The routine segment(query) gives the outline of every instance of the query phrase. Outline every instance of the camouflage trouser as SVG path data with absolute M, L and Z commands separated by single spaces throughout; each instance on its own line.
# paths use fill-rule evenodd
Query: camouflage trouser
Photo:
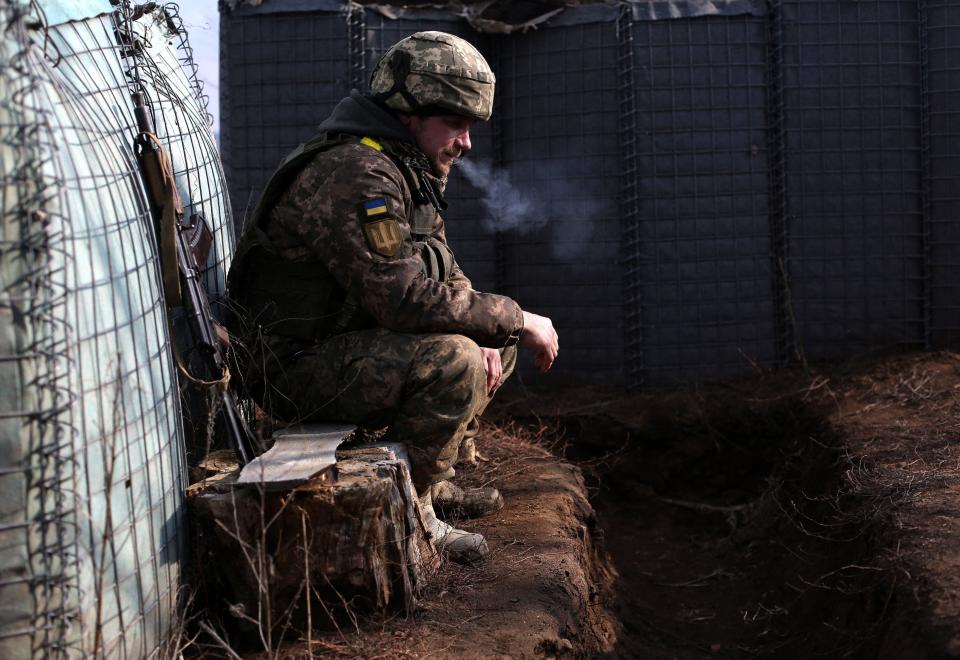
M 372 329 L 335 336 L 287 361 L 273 373 L 266 375 L 273 414 L 288 420 L 317 421 L 344 421 L 370 428 L 389 427 L 388 438 L 406 444 L 410 456 L 414 486 L 422 492 L 429 484 L 452 477 L 461 440 L 467 432 L 476 433 L 476 420 L 490 401 L 486 388 L 486 377 L 480 349 L 476 343 L 464 336 L 451 334 L 403 334 L 381 329 Z M 501 349 L 504 379 L 512 372 L 516 361 L 516 347 Z

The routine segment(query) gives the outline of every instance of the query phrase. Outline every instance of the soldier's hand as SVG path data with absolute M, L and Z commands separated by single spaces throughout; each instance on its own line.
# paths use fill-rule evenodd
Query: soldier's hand
M 550 319 L 546 317 L 524 311 L 523 315 L 524 321 L 524 328 L 519 340 L 519 344 L 534 351 L 534 363 L 542 373 L 546 373 L 551 367 L 557 356 L 559 350 L 558 343 L 558 335 Z
M 500 352 L 496 349 L 481 347 L 484 365 L 487 377 L 487 390 L 489 396 L 500 386 L 502 379 L 502 362 Z

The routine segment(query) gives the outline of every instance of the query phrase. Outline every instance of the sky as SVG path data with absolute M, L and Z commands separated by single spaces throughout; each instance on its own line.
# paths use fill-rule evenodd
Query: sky
M 214 133 L 219 135 L 219 14 L 217 8 L 217 0 L 179 0 L 179 13 L 187 32 L 189 42 L 194 51 L 194 58 L 198 68 L 199 77 L 203 81 L 205 93 L 209 96 L 209 112 L 214 116 Z

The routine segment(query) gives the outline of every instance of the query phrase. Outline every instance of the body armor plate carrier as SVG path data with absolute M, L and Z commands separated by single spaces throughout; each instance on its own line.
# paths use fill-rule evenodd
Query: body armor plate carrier
M 233 335 L 249 339 L 252 332 L 281 336 L 305 343 L 317 342 L 340 333 L 372 327 L 373 321 L 333 278 L 323 263 L 316 261 L 291 261 L 280 256 L 261 227 L 272 209 L 301 169 L 316 155 L 337 145 L 360 142 L 388 155 L 401 171 L 410 188 L 414 205 L 410 221 L 415 253 L 419 254 L 426 277 L 446 282 L 455 265 L 453 254 L 444 243 L 431 236 L 437 213 L 446 206 L 441 193 L 426 174 L 424 162 L 411 156 L 412 145 L 395 145 L 344 134 L 332 135 L 320 133 L 288 155 L 271 178 L 237 247 L 227 283 L 234 312 L 228 322 Z M 297 310 L 297 316 L 290 316 L 290 310 Z

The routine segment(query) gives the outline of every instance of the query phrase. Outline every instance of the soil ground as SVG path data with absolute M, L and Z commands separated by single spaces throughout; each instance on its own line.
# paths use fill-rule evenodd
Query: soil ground
M 493 556 L 476 568 L 443 564 L 424 593 L 421 611 L 408 618 L 357 622 L 311 639 L 312 654 L 345 657 L 473 658 L 594 657 L 635 658 L 942 658 L 960 655 L 960 357 L 952 352 L 889 357 L 855 365 L 764 374 L 714 386 L 629 394 L 611 388 L 579 387 L 502 391 L 478 444 L 488 460 L 459 474 L 460 483 L 499 486 L 508 504 L 500 513 L 461 525 L 487 535 Z M 303 641 L 286 648 L 287 657 L 307 657 L 311 652 Z

